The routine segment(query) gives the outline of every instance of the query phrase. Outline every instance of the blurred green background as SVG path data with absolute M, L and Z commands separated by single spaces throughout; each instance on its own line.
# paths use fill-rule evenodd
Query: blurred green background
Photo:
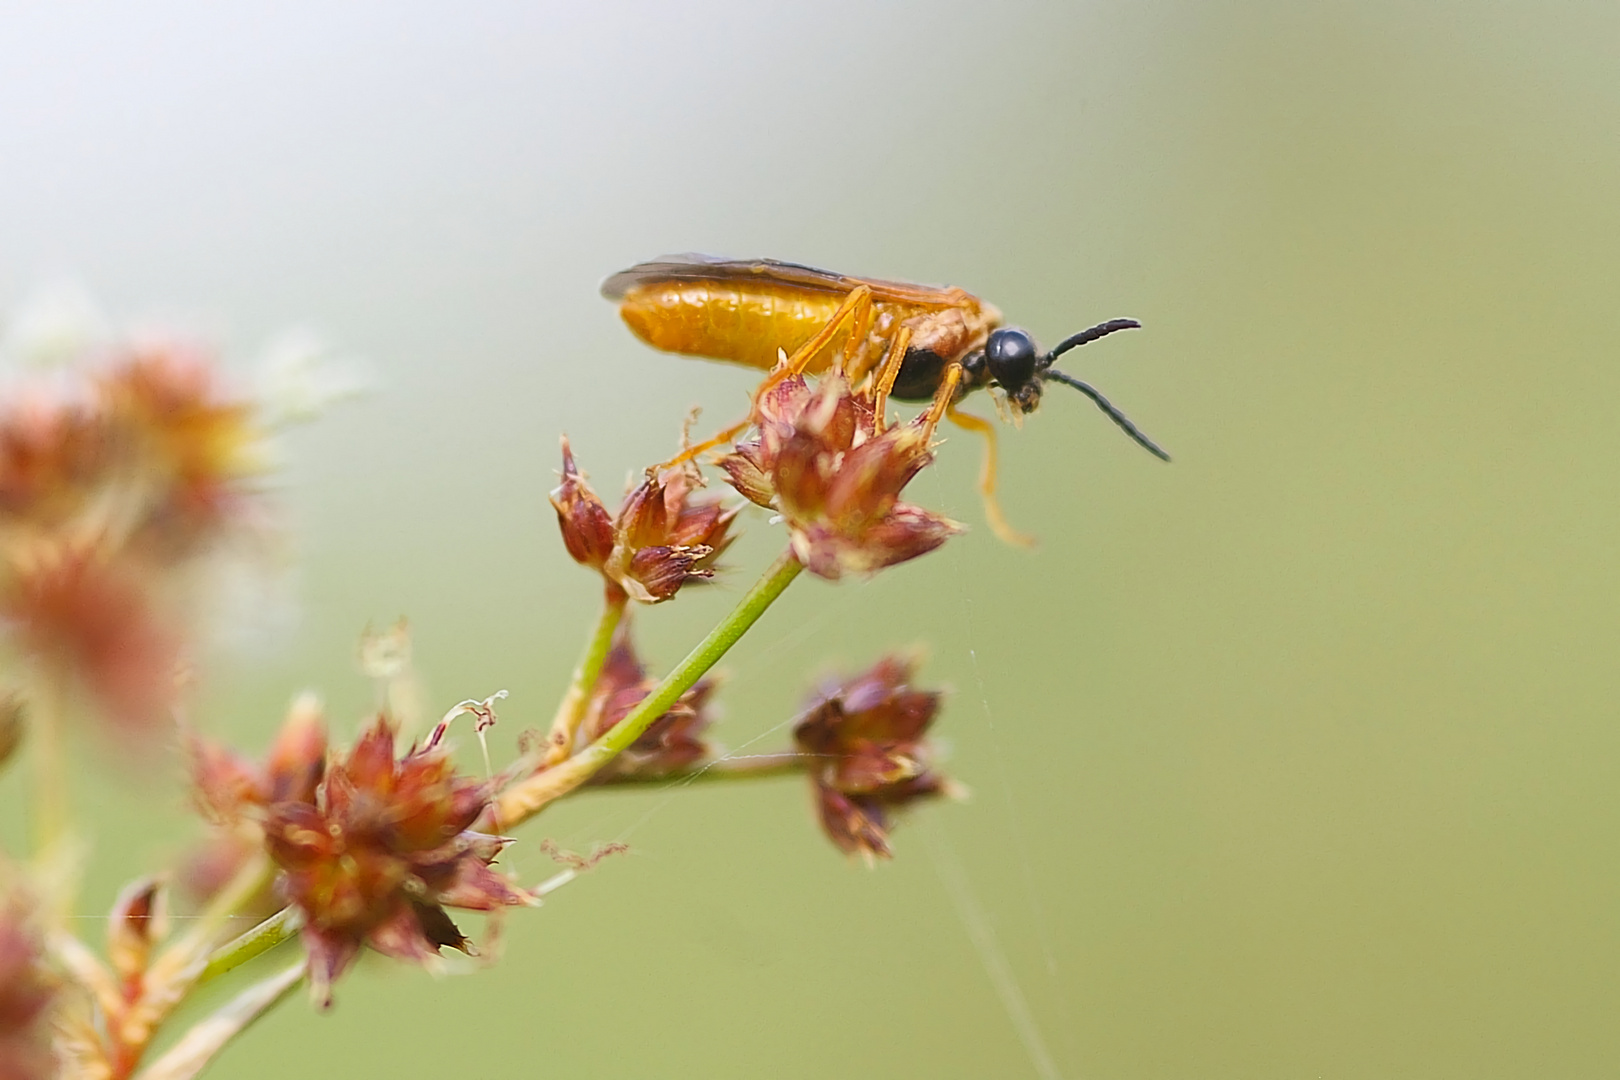
M 1145 322 L 1073 363 L 1177 456 L 1163 467 L 1061 390 L 1003 448 L 1006 511 L 1044 543 L 1033 555 L 998 545 L 981 525 L 974 440 L 954 436 L 912 492 L 975 531 L 868 584 L 799 583 L 729 659 L 722 739 L 739 746 L 793 715 L 812 676 L 922 641 L 928 681 L 955 688 L 940 728 L 972 801 L 926 808 L 897 831 L 897 861 L 874 872 L 843 861 L 815 830 L 798 783 L 582 797 L 533 823 L 510 856 L 531 877 L 545 872 L 542 836 L 575 848 L 625 838 L 634 849 L 510 924 L 499 967 L 443 980 L 373 961 L 342 985 L 331 1016 L 290 1002 L 225 1055 L 212 1076 L 1328 1077 L 1610 1075 L 1620 1057 L 1620 869 L 1617 834 L 1620 469 L 1620 9 L 1611 4 L 1139 2 L 1082 4 L 550 5 L 80 5 L 6 9 L 0 37 L 0 299 L 68 273 L 118 315 L 178 315 L 244 354 L 286 324 L 305 321 L 371 362 L 379 391 L 292 438 L 282 492 L 302 556 L 297 623 L 209 666 L 199 722 L 259 748 L 294 690 L 319 687 L 348 731 L 371 699 L 353 659 L 361 627 L 408 614 L 433 708 L 508 688 L 501 743 L 549 716 L 593 611 L 596 585 L 563 555 L 546 502 L 564 430 L 602 489 L 669 450 L 689 404 L 729 417 L 750 384 L 745 372 L 653 353 L 629 337 L 595 287 L 606 273 L 669 250 L 758 255 L 970 288 L 1047 342 L 1112 315 Z M 78 794 L 103 819 L 88 912 L 189 835 L 173 787 L 103 759 Z M 723 586 L 641 615 L 644 651 L 668 665 L 739 595 L 781 539 L 756 515 Z

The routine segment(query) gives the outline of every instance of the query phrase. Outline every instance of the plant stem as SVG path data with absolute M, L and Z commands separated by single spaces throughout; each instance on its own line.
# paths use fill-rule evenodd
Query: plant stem
M 569 687 L 559 705 L 551 727 L 545 761 L 550 766 L 566 760 L 572 751 L 576 731 L 583 720 L 590 693 L 594 687 L 610 649 L 615 630 L 620 623 L 628 601 L 626 594 L 615 586 L 610 586 L 605 590 L 602 612 L 573 673 Z
M 512 785 L 499 796 L 496 803 L 497 820 L 507 829 L 527 819 L 554 800 L 582 784 L 632 744 L 734 645 L 804 568 L 790 548 L 779 557 L 725 619 L 667 675 L 663 681 L 624 718 L 594 742 L 566 761 Z
M 210 955 L 197 981 L 200 985 L 232 970 L 272 949 L 295 936 L 302 925 L 301 913 L 296 908 L 288 906 L 232 941 L 222 946 Z
M 684 785 L 704 783 L 748 780 L 800 775 L 816 757 L 792 752 L 723 758 L 685 769 L 658 774 L 636 775 L 614 775 L 601 778 L 591 787 L 604 789 L 609 787 Z
M 65 675 L 59 665 L 41 661 L 33 681 L 35 690 L 32 696 L 29 735 L 32 742 L 35 853 L 44 861 L 58 854 L 68 832 L 68 799 L 63 730 L 66 692 Z

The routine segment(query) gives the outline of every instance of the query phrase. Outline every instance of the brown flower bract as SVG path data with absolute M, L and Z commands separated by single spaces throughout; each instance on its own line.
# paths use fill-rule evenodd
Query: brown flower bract
M 888 834 L 892 812 L 918 799 L 939 795 L 948 787 L 944 778 L 929 770 L 930 750 L 924 738 L 937 713 L 941 696 L 936 692 L 914 690 L 909 687 L 916 662 L 903 657 L 886 657 L 860 676 L 825 688 L 793 730 L 798 750 L 817 759 L 809 769 L 821 822 L 829 838 L 844 851 L 871 858 L 890 858 Z

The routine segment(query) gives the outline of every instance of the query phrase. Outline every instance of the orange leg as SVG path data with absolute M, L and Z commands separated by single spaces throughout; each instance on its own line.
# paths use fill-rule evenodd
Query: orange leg
M 843 326 L 853 323 L 842 354 L 841 370 L 852 360 L 860 349 L 873 321 L 872 294 L 869 286 L 861 285 L 853 288 L 821 330 L 783 362 L 776 365 L 754 391 L 753 405 L 747 418 L 699 444 L 688 448 L 675 457 L 652 468 L 648 472 L 659 471 L 693 460 L 700 454 L 729 442 L 748 428 L 753 421 L 758 401 L 763 394 L 786 379 L 802 373 L 832 341 Z
M 755 401 L 764 392 L 788 378 L 803 373 L 820 353 L 829 345 L 840 329 L 852 322 L 851 332 L 843 351 L 844 365 L 852 360 L 861 343 L 854 330 L 871 323 L 871 288 L 861 284 L 851 291 L 820 331 L 802 346 L 783 364 L 777 365 L 755 391 Z
M 873 304 L 868 300 L 857 314 L 855 322 L 845 348 L 844 370 L 852 384 L 857 382 L 869 371 L 870 365 L 867 361 L 868 343 L 875 317 L 875 312 Z
M 877 380 L 874 398 L 874 434 L 881 434 L 886 426 L 885 417 L 887 400 L 898 374 L 911 338 L 911 329 L 902 325 L 890 345 L 888 354 Z
M 924 432 L 931 437 L 939 422 L 952 407 L 963 372 L 960 364 L 952 363 L 947 369 L 928 412 L 925 417 Z
M 997 457 L 997 435 L 993 425 L 988 421 L 978 416 L 961 412 L 949 405 L 945 415 L 959 427 L 982 436 L 985 440 L 985 452 L 979 486 L 987 521 L 993 533 L 1006 544 L 1029 548 L 1035 546 L 1035 538 L 1018 531 L 1007 522 L 996 497 Z
M 729 442 L 746 430 L 752 421 L 751 417 L 726 429 L 699 444 L 687 448 L 674 458 L 651 467 L 647 471 L 649 475 L 669 469 L 694 460 L 700 454 Z

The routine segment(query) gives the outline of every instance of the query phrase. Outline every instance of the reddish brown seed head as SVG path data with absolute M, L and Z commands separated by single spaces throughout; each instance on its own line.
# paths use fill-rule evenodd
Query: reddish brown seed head
M 855 678 L 826 686 L 793 730 L 798 751 L 815 759 L 809 768 L 821 822 L 830 839 L 841 849 L 870 859 L 891 857 L 888 835 L 892 813 L 918 799 L 945 793 L 949 783 L 931 769 L 932 751 L 924 738 L 939 709 L 940 693 L 911 689 L 915 661 L 889 656 Z
M 312 802 L 290 801 L 271 805 L 265 827 L 267 850 L 283 872 L 282 888 L 305 915 L 304 942 L 309 953 L 312 988 L 318 1000 L 329 1001 L 331 984 L 352 962 L 363 944 L 398 959 L 428 963 L 444 945 L 470 952 L 472 946 L 447 915 L 446 907 L 485 911 L 533 902 L 530 894 L 490 867 L 506 840 L 470 830 L 490 802 L 487 785 L 458 774 L 443 745 L 411 749 L 396 757 L 394 729 L 380 716 L 363 734 L 346 757 L 329 765 Z

